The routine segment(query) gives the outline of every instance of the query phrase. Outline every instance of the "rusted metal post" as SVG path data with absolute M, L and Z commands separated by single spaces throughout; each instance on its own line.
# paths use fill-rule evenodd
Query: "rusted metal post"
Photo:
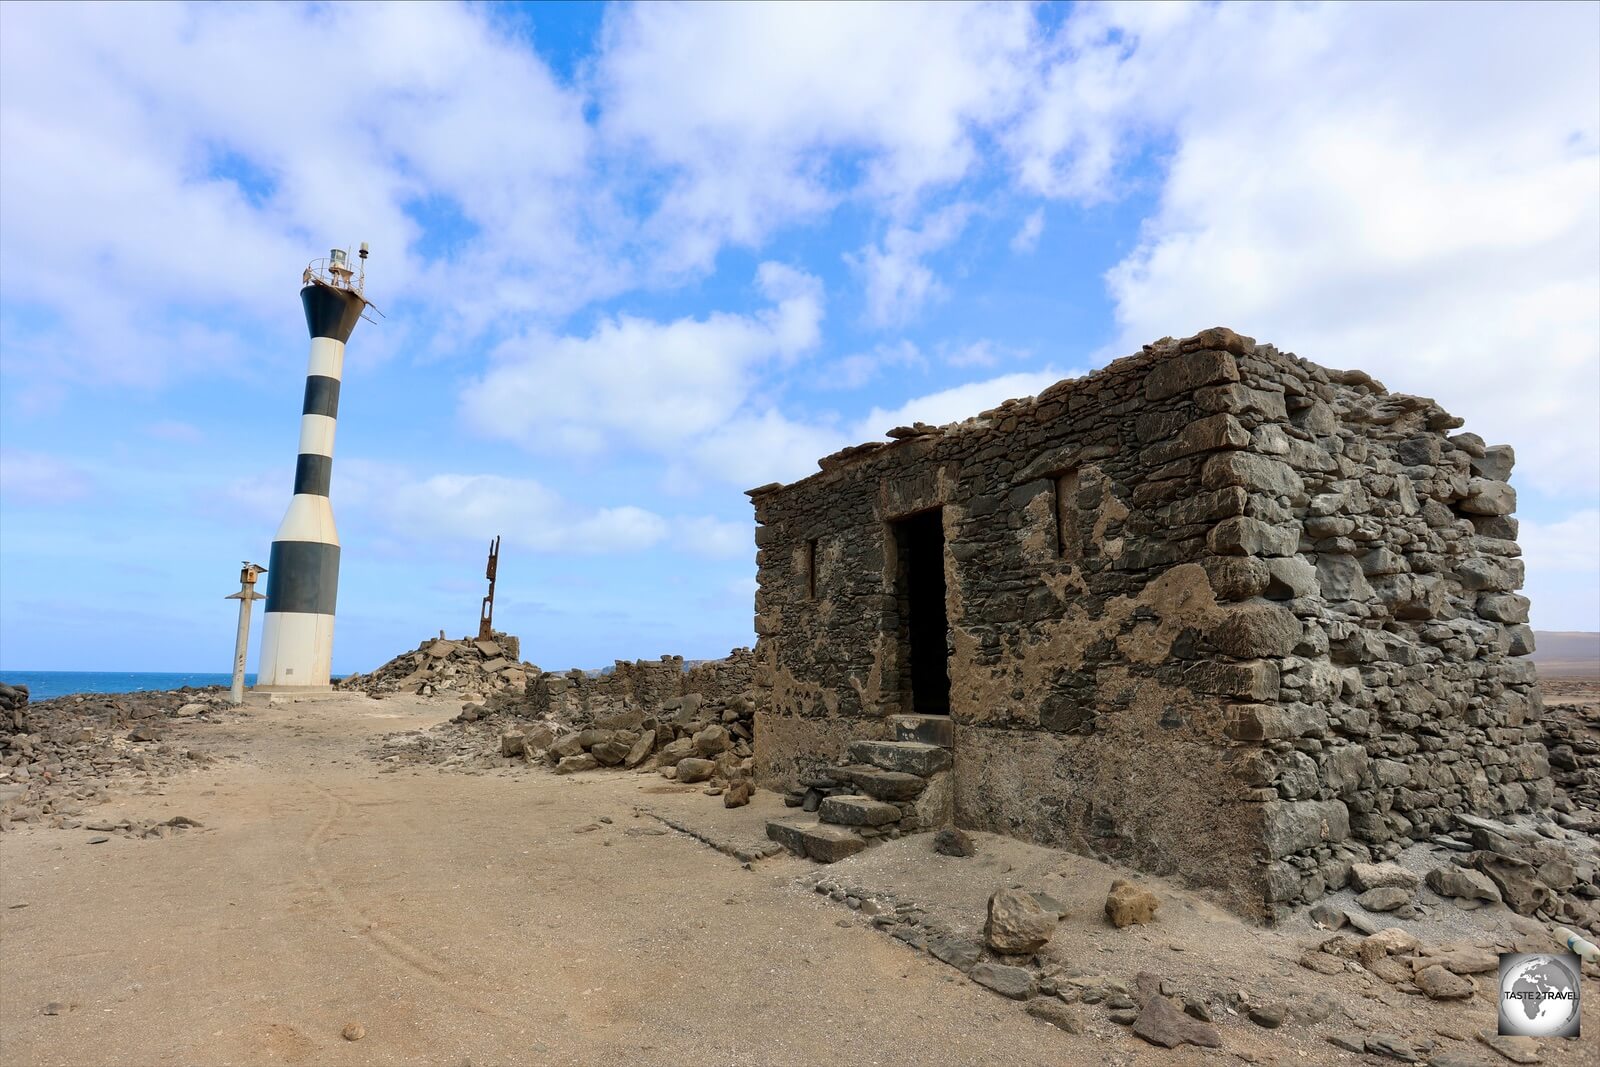
M 232 705 L 243 704 L 244 680 L 249 637 L 251 606 L 254 600 L 265 599 L 254 588 L 258 575 L 267 572 L 265 568 L 247 561 L 243 563 L 240 577 L 241 587 L 239 592 L 229 595 L 226 599 L 240 599 L 238 628 L 230 697 Z
M 492 632 L 492 618 L 500 539 L 498 535 L 491 541 L 486 570 L 486 577 L 489 583 L 488 593 L 482 600 L 478 640 L 490 640 Z

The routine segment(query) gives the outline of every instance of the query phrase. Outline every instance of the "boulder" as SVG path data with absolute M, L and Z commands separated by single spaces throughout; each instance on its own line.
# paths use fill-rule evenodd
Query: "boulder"
M 1351 865 L 1350 874 L 1351 881 L 1357 890 L 1369 890 L 1388 887 L 1397 887 L 1410 891 L 1416 890 L 1421 880 L 1417 875 L 1401 866 L 1391 862 L 1377 863 L 1362 863 L 1358 862 Z
M 728 730 L 720 725 L 714 724 L 706 727 L 693 735 L 692 746 L 696 755 L 707 758 L 713 757 L 729 749 L 732 743 Z
M 622 764 L 627 757 L 631 749 L 629 745 L 617 740 L 608 740 L 595 744 L 589 751 L 602 766 L 616 766 Z
M 1412 896 L 1411 891 L 1397 886 L 1383 886 L 1361 893 L 1356 899 L 1357 903 L 1368 911 L 1381 913 L 1393 911 L 1411 902 Z
M 590 753 L 580 753 L 576 755 L 564 757 L 559 760 L 554 769 L 555 774 L 568 774 L 593 769 L 599 766 L 599 761 Z
M 992 894 L 988 904 L 988 915 L 985 927 L 985 939 L 990 948 L 999 953 L 1010 955 L 1025 955 L 1035 952 L 1049 942 L 1055 931 L 1058 915 L 1042 907 L 1032 894 L 1019 889 L 1007 888 Z
M 501 734 L 500 739 L 500 748 L 501 756 L 509 758 L 526 755 L 527 750 L 525 734 L 515 731 L 508 731 Z
M 656 742 L 657 736 L 654 731 L 645 731 L 640 737 L 629 749 L 623 761 L 625 768 L 634 768 L 643 762 L 650 754 Z
M 713 776 L 716 766 L 712 760 L 694 757 L 688 757 L 679 761 L 676 765 L 678 781 L 686 783 L 695 783 L 707 781 Z
M 1112 882 L 1104 907 L 1106 917 L 1118 929 L 1134 924 L 1146 924 L 1153 921 L 1160 901 L 1152 891 L 1125 880 L 1119 879 Z
M 1427 886 L 1439 895 L 1460 900 L 1472 900 L 1496 903 L 1501 900 L 1500 892 L 1493 881 L 1481 872 L 1447 864 L 1430 870 L 1425 879 Z

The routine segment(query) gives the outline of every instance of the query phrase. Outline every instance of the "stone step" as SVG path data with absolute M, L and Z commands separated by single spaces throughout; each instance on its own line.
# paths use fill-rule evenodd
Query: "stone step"
M 950 750 L 939 746 L 915 741 L 866 741 L 852 742 L 849 747 L 849 757 L 853 763 L 867 763 L 885 770 L 898 771 L 926 777 L 947 769 L 953 764 Z
M 953 720 L 948 716 L 908 715 L 891 715 L 888 719 L 898 741 L 915 741 L 947 748 L 953 747 L 954 737 Z
M 807 857 L 821 863 L 832 863 L 864 850 L 867 846 L 866 840 L 843 826 L 821 824 L 815 820 L 784 819 L 769 821 L 767 825 L 767 836 L 795 854 Z
M 927 786 L 927 779 L 910 773 L 888 770 L 867 764 L 851 764 L 846 766 L 830 767 L 825 772 L 831 777 L 849 784 L 859 792 L 879 800 L 900 801 L 912 799 L 922 793 Z
M 849 826 L 881 826 L 897 822 L 901 819 L 902 813 L 896 805 L 864 796 L 847 794 L 828 797 L 822 801 L 818 812 L 821 822 Z

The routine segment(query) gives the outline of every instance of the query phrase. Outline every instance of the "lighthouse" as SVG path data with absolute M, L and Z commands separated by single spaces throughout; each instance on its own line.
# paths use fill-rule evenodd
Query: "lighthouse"
M 329 496 L 335 430 L 345 345 L 368 305 L 363 293 L 367 244 L 360 244 L 360 274 L 350 267 L 346 250 L 333 249 L 327 259 L 315 261 L 304 271 L 300 293 L 310 337 L 309 365 L 305 385 L 293 495 L 286 514 L 273 539 L 270 552 L 264 631 L 257 690 L 324 690 L 329 687 L 340 552 Z

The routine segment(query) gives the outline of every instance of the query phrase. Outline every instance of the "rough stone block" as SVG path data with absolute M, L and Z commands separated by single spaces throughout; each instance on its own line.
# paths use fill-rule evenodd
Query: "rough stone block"
M 1238 486 L 1250 491 L 1276 496 L 1301 497 L 1305 495 L 1303 478 L 1291 467 L 1282 461 L 1266 456 L 1245 452 L 1225 452 L 1209 457 L 1202 470 L 1202 485 L 1208 489 L 1217 489 L 1226 486 Z
M 901 810 L 895 805 L 862 796 L 844 794 L 826 798 L 820 804 L 818 814 L 822 822 L 850 826 L 880 826 L 900 821 Z
M 1146 376 L 1144 390 L 1147 401 L 1158 401 L 1213 384 L 1237 382 L 1240 378 L 1238 367 L 1232 355 L 1223 351 L 1208 350 L 1176 355 L 1153 367 Z
M 1296 703 L 1287 705 L 1275 704 L 1259 704 L 1237 705 L 1229 708 L 1229 718 L 1225 731 L 1230 738 L 1249 741 L 1262 740 L 1289 739 L 1305 736 L 1321 736 L 1327 731 L 1327 714 L 1323 709 L 1309 705 Z
M 896 771 L 927 777 L 949 768 L 952 762 L 950 750 L 942 747 L 914 741 L 856 741 L 849 746 L 849 756 L 852 762 L 870 764 L 885 770 Z
M 1299 530 L 1295 526 L 1270 524 L 1249 516 L 1234 516 L 1219 523 L 1207 534 L 1207 548 L 1218 556 L 1292 556 L 1297 552 L 1299 544 Z
M 1230 606 L 1210 629 L 1208 636 L 1212 644 L 1223 654 L 1242 659 L 1285 656 L 1292 653 L 1302 638 L 1302 625 L 1292 612 L 1276 603 L 1246 603 Z
M 1271 801 L 1263 805 L 1263 838 L 1268 856 L 1277 859 L 1320 845 L 1333 844 L 1346 840 L 1350 834 L 1349 814 L 1345 804 L 1339 801 Z

